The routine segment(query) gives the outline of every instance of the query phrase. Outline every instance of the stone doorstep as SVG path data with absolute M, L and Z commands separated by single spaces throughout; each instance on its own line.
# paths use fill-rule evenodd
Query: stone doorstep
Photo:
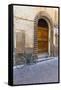
M 38 57 L 38 58 L 37 62 L 42 61 L 50 60 L 57 59 L 59 57 L 55 57 L 47 56 L 49 57 L 45 56 L 47 57 Z
M 21 65 L 16 65 L 12 67 L 14 68 L 12 69 L 21 68 L 25 65 L 23 64 Z

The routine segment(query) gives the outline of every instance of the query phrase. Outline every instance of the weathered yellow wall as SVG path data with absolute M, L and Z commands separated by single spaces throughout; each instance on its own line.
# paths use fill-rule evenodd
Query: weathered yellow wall
M 43 11 L 49 14 L 52 19 L 54 23 L 58 24 L 58 9 L 56 8 L 52 8 L 38 7 L 33 7 L 25 6 L 27 7 L 23 6 L 14 6 L 14 16 L 18 16 L 18 17 L 30 20 L 34 20 L 35 16 L 40 12 Z
M 51 18 L 52 18 L 53 24 L 54 26 L 58 26 L 58 9 L 56 8 L 51 8 L 39 7 L 35 7 L 21 6 L 14 6 L 14 32 L 17 32 L 18 29 L 19 31 L 24 30 L 25 34 L 25 47 L 31 47 L 32 48 L 33 47 L 34 39 L 34 20 L 37 14 L 42 11 L 48 13 Z M 55 45 L 55 33 L 57 32 L 57 28 L 54 27 L 54 33 L 53 31 L 54 35 L 54 38 L 53 36 L 54 42 Z M 16 45 L 15 46 L 16 48 Z

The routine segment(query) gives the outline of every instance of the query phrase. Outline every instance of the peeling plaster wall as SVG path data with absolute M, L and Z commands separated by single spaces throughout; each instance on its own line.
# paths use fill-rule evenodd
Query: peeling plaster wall
M 58 22 L 58 9 L 56 8 L 50 8 L 40 7 L 36 7 L 22 6 L 14 6 L 14 32 L 17 32 L 17 30 L 22 31 L 20 30 L 24 30 L 25 34 L 25 47 L 27 48 L 28 47 L 33 48 L 34 38 L 34 20 L 37 14 L 42 11 L 48 13 L 49 15 L 52 19 L 54 27 L 53 35 L 54 37 L 53 36 L 54 41 L 53 39 L 54 43 L 53 41 L 54 47 L 56 43 L 55 44 L 56 39 L 55 41 L 56 37 L 55 39 L 55 33 L 57 33 L 58 29 L 57 30 Z M 16 49 L 16 45 L 15 43 L 15 47 Z M 15 42 L 16 44 L 16 41 Z
M 40 7 L 36 7 L 22 6 L 14 6 L 14 16 L 16 16 L 26 19 L 35 21 L 34 20 L 35 16 L 40 12 L 43 11 L 48 13 L 52 19 L 54 23 L 55 25 L 55 23 L 58 24 L 58 9 L 56 8 L 50 8 Z
M 34 30 L 34 22 L 24 21 L 26 20 L 17 19 L 15 18 L 14 24 L 15 28 L 14 29 L 16 33 L 18 29 L 19 31 L 24 30 L 25 34 L 25 47 L 31 47 L 32 48 L 33 47 L 33 43 L 34 33 L 33 34 Z

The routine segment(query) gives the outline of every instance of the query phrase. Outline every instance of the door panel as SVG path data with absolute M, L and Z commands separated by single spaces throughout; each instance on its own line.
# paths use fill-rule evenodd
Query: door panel
M 42 27 L 38 27 L 38 53 L 41 53 L 48 52 L 48 28 L 44 27 L 46 28 Z

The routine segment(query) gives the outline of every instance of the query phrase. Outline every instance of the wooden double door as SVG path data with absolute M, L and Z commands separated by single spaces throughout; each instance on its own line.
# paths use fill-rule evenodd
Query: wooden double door
M 38 36 L 37 34 L 38 40 L 37 38 L 38 42 L 38 53 L 48 53 L 48 29 L 49 28 L 45 27 L 38 26 L 38 34 L 37 32 Z

